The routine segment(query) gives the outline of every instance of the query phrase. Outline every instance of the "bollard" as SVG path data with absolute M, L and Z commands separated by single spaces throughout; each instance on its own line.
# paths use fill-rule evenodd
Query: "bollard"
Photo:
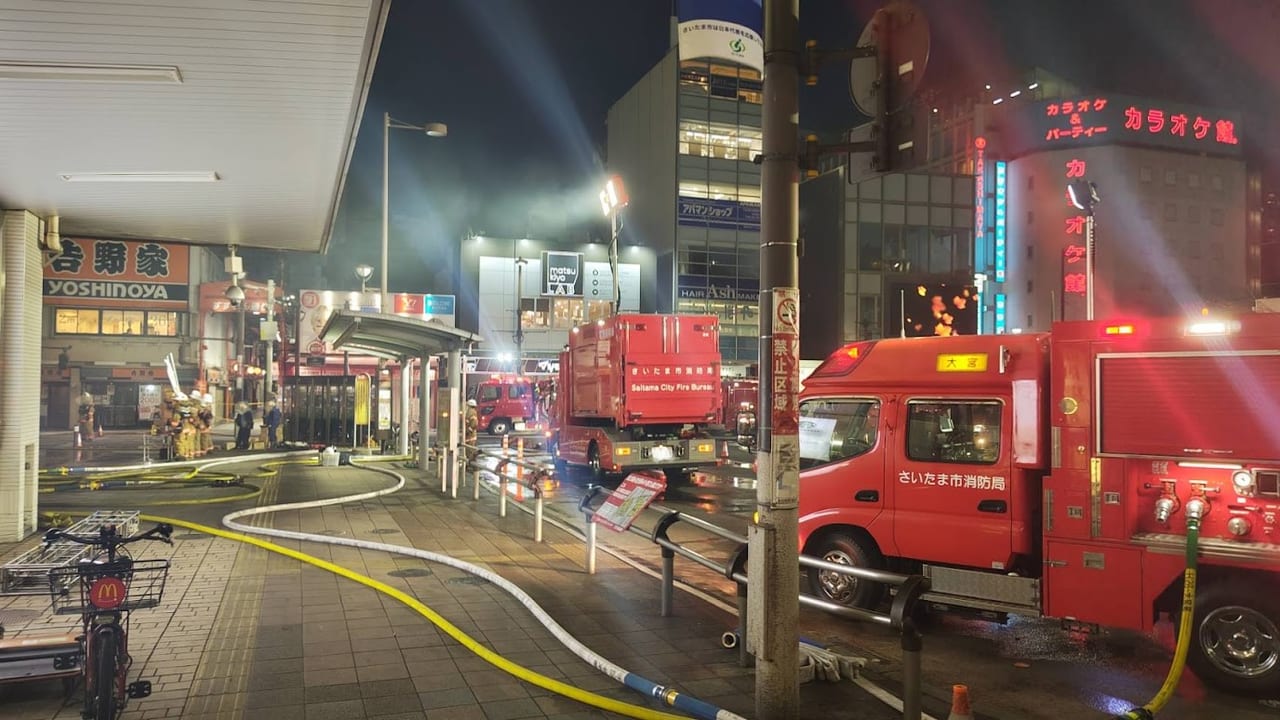
M 507 494 L 508 490 L 507 486 L 508 480 L 504 474 L 498 474 L 499 494 L 499 516 L 504 519 L 507 514 Z
M 450 452 L 453 461 L 452 466 L 452 471 L 450 474 L 450 494 L 451 498 L 456 499 L 458 495 L 459 477 L 465 470 L 463 456 L 455 450 Z
M 901 633 L 901 646 L 903 658 L 903 720 L 922 720 L 922 704 L 921 695 L 922 691 L 921 664 L 922 638 L 910 617 L 904 618 Z
M 442 493 L 446 492 L 448 488 L 447 484 L 448 480 L 446 471 L 447 467 L 446 458 L 446 452 L 438 451 L 436 455 L 437 465 L 437 471 L 441 481 L 441 485 L 440 489 Z
M 80 450 L 83 446 L 83 440 L 79 424 L 75 425 L 72 430 L 73 434 L 73 447 Z
M 586 525 L 586 566 L 588 574 L 595 574 L 596 570 L 596 552 L 597 526 L 594 520 L 589 520 Z
M 539 543 L 543 542 L 543 499 L 540 493 L 535 496 L 535 504 L 534 513 L 535 525 L 534 536 L 535 542 Z
M 503 434 L 501 441 L 501 445 L 502 453 L 505 457 L 509 449 L 509 435 Z
M 480 498 L 480 493 L 481 471 L 478 469 L 473 472 L 473 495 L 472 499 L 478 501 Z
M 737 630 L 739 641 L 738 645 L 739 663 L 740 667 L 749 668 L 753 666 L 753 658 L 748 651 L 746 639 L 747 635 L 748 609 L 748 589 L 746 583 L 738 582 L 737 587 L 738 624 Z
M 662 564 L 662 576 L 660 609 L 662 617 L 671 617 L 673 613 L 674 565 L 675 554 L 673 550 L 663 546 L 661 550 Z
M 149 442 L 150 434 L 143 434 L 143 444 L 142 448 L 143 452 L 143 462 L 146 466 L 151 464 Z
M 524 469 L 522 464 L 515 465 L 516 493 L 516 499 L 521 502 L 525 500 L 524 493 Z M 524 438 L 520 436 L 517 440 L 516 458 L 518 463 L 524 461 Z

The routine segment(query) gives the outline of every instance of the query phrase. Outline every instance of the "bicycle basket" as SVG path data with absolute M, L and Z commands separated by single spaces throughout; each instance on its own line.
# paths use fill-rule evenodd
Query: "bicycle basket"
M 75 565 L 50 569 L 49 578 L 53 610 L 55 614 L 88 614 L 104 611 L 126 611 L 156 607 L 161 601 L 169 567 L 167 558 L 118 562 L 110 564 L 85 562 Z

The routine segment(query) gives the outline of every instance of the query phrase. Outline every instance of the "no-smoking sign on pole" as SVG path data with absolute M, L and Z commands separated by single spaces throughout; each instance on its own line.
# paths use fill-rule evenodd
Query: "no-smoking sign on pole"
M 772 433 L 772 451 L 779 460 L 795 458 L 798 466 L 799 441 L 798 437 L 799 311 L 798 289 L 783 287 L 771 289 L 773 330 L 771 353 L 771 383 L 772 395 L 770 413 Z M 773 463 L 772 493 L 775 503 L 798 500 L 798 472 L 790 470 L 792 463 L 782 461 Z

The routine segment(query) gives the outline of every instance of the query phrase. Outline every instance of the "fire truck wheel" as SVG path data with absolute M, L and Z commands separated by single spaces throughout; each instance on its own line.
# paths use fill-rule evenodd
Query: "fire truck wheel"
M 1241 694 L 1272 697 L 1280 686 L 1280 599 L 1259 587 L 1239 580 L 1211 584 L 1198 594 L 1189 661 L 1196 674 L 1207 683 L 1226 690 Z
M 490 423 L 488 429 L 489 434 L 501 436 L 507 434 L 511 429 L 511 423 L 505 418 L 495 418 Z
M 810 568 L 808 574 L 811 591 L 817 597 L 844 605 L 869 609 L 877 606 L 882 598 L 884 589 L 882 585 L 833 572 Z M 880 553 L 869 541 L 844 533 L 832 533 L 823 537 L 814 545 L 811 554 L 830 563 L 870 568 L 879 568 L 883 562 Z

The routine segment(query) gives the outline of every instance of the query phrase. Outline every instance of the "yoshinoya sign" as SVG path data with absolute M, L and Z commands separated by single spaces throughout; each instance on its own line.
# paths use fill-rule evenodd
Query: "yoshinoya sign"
M 555 251 L 543 251 L 541 256 L 542 274 L 542 294 L 553 296 L 583 296 L 583 257 L 581 253 Z
M 677 201 L 678 205 L 678 224 L 688 226 L 705 226 L 724 229 L 741 229 L 758 231 L 760 227 L 760 204 L 756 203 L 680 196 Z
M 186 308 L 189 300 L 189 250 L 187 246 L 152 242 L 93 239 L 63 238 L 63 252 L 46 266 L 43 281 L 43 294 L 47 305 L 61 306 Z

